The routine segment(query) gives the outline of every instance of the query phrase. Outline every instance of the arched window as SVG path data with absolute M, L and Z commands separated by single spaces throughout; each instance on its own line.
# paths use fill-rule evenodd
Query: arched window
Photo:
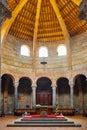
M 42 47 L 39 48 L 39 57 L 48 57 L 48 51 L 47 47 L 42 46 Z
M 63 56 L 67 54 L 66 46 L 64 45 L 59 45 L 57 48 L 58 57 L 59 56 Z
M 21 48 L 21 55 L 26 56 L 30 56 L 30 50 L 28 46 L 26 45 L 22 45 Z

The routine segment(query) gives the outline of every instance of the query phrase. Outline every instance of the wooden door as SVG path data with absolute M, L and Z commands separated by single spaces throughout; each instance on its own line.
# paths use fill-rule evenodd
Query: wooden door
M 36 104 L 45 105 L 52 105 L 52 96 L 51 92 L 37 92 L 36 99 Z

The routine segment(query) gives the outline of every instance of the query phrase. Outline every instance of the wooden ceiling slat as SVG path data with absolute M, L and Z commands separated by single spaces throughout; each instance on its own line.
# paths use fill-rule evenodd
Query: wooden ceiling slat
M 64 37 L 62 36 L 58 37 L 58 36 L 53 37 L 55 36 L 51 37 L 53 36 L 46 38 L 42 39 L 44 38 L 40 38 L 36 39 L 40 42 L 44 42 L 42 41 L 46 42 L 49 42 L 61 40 L 64 40 Z
M 9 5 L 8 8 L 10 11 L 13 11 L 19 2 L 19 0 L 18 1 L 12 0 L 8 0 Z
M 32 37 L 33 40 L 33 35 L 35 22 L 35 18 L 37 10 L 36 9 L 38 0 L 29 0 L 23 7 L 19 13 L 18 14 L 11 27 L 9 31 L 9 34 L 13 34 L 14 31 L 14 35 L 20 38 L 28 39 Z M 64 21 L 70 35 L 71 36 L 75 36 L 73 35 L 79 34 L 87 30 L 87 24 L 86 26 L 85 21 L 80 21 L 78 18 L 79 12 L 80 14 L 79 4 L 80 4 L 82 0 L 56 0 L 56 3 L 61 13 L 61 15 Z M 45 41 L 50 41 L 54 39 L 56 39 L 58 40 L 55 35 L 60 33 L 61 31 L 61 34 L 63 33 L 58 20 L 55 13 L 54 12 L 53 8 L 50 2 L 50 0 L 42 0 L 41 8 L 40 13 L 39 21 L 38 26 L 37 37 L 41 37 L 46 36 Z M 21 0 L 8 0 L 9 6 L 9 10 L 13 11 L 20 1 Z M 59 39 L 61 39 L 60 36 L 60 35 L 58 35 Z M 54 37 L 51 38 L 52 34 Z M 24 35 L 27 34 L 28 36 Z M 20 29 L 20 34 L 19 32 Z M 47 38 L 48 35 L 48 40 Z M 21 34 L 22 32 L 22 36 Z M 49 37 L 50 35 L 50 39 Z M 19 29 L 16 29 L 17 28 Z
M 26 32 L 25 28 L 18 28 L 18 30 L 15 26 L 12 31 L 13 31 L 21 33 L 23 32 L 24 33 L 32 36 L 32 33 L 30 32 Z
M 82 1 L 83 0 L 72 0 L 78 7 Z
M 61 28 L 55 28 L 51 29 L 53 28 L 49 28 L 44 31 L 43 29 L 38 31 L 38 35 L 41 34 L 41 35 L 46 33 L 50 33 L 54 32 L 58 33 L 61 32 L 62 34 Z
M 14 28 L 13 30 L 14 31 L 10 32 L 17 35 L 17 33 L 21 35 L 29 36 L 33 37 L 32 36 L 31 34 L 28 34 L 22 30 L 17 30 L 16 32 Z
M 69 1 L 68 0 L 60 10 L 60 11 L 64 10 L 62 11 L 66 11 L 66 9 L 68 6 L 70 2 L 70 0 Z
M 39 34 L 38 33 L 38 37 L 43 37 L 43 38 L 47 37 L 56 36 L 61 36 L 58 34 L 62 34 L 63 36 L 63 33 L 59 32 L 51 32 L 51 33 Z

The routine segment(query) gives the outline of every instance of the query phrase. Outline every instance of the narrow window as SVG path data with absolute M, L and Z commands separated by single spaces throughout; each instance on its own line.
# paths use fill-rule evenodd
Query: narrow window
M 47 47 L 42 46 L 42 47 L 39 48 L 39 57 L 48 57 L 48 51 Z
M 30 56 L 30 50 L 28 46 L 24 45 L 22 45 L 21 48 L 21 55 L 26 56 Z
M 66 46 L 64 45 L 59 45 L 57 48 L 58 57 L 59 56 L 63 56 L 67 54 Z

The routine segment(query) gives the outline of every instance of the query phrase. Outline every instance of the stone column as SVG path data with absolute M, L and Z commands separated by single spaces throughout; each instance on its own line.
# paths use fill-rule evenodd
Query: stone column
M 56 104 L 56 87 L 52 87 L 52 104 L 54 108 Z
M 15 83 L 14 94 L 14 106 L 16 110 L 18 107 L 18 82 Z
M 74 83 L 70 82 L 70 98 L 71 108 L 75 107 L 73 105 L 73 97 L 74 99 L 73 95 L 74 97 L 73 88 L 73 84 Z
M 0 108 L 1 110 L 1 105 L 2 103 L 1 98 L 2 100 L 1 93 L 1 76 L 0 79 Z
M 56 96 L 56 105 L 59 105 L 59 93 L 57 91 Z M 57 86 L 55 86 L 56 88 L 57 90 Z
M 35 106 L 36 104 L 36 87 L 34 86 L 31 88 L 33 89 L 32 100 L 32 106 Z

